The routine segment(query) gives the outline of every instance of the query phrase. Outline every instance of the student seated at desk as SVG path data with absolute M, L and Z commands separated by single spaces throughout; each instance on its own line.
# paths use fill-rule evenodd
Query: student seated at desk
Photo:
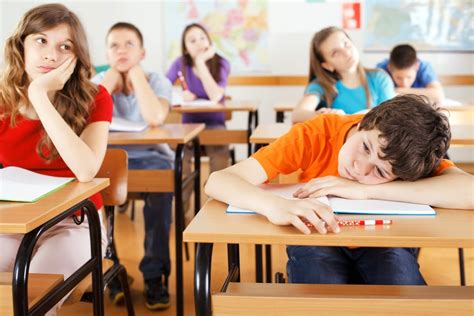
M 108 131 L 112 115 L 112 99 L 105 89 L 90 82 L 91 64 L 85 32 L 77 16 L 61 4 L 46 4 L 35 7 L 25 13 L 12 35 L 5 42 L 5 70 L 0 80 L 0 164 L 19 167 L 43 174 L 66 177 L 75 177 L 82 182 L 91 181 L 99 170 L 106 151 Z M 40 238 L 31 261 L 29 271 L 35 273 L 63 274 L 66 279 L 91 257 L 88 222 L 78 225 L 70 217 L 48 230 Z M 0 272 L 11 272 L 23 235 L 19 234 L 0 234 L 1 253 L 0 258 Z M 102 206 L 102 196 L 98 193 L 90 197 L 99 210 Z M 105 228 L 101 224 L 102 242 L 102 252 L 106 249 Z M 47 314 L 55 315 L 67 295 Z
M 182 55 L 175 60 L 170 67 L 166 75 L 171 82 L 175 82 L 177 79 L 182 80 L 184 101 L 192 101 L 198 99 L 208 99 L 217 102 L 222 102 L 224 99 L 227 82 L 230 72 L 230 65 L 228 61 L 217 53 L 212 45 L 212 41 L 208 32 L 201 24 L 193 23 L 186 26 L 182 33 L 181 44 L 181 49 Z M 225 117 L 223 112 L 210 112 L 208 113 L 183 113 L 182 119 L 184 123 L 205 123 L 207 129 L 225 129 Z M 220 170 L 229 166 L 230 153 L 229 149 L 229 145 L 208 145 L 204 146 L 205 154 L 210 158 L 210 172 Z M 189 174 L 191 169 L 191 158 L 193 155 L 192 149 L 186 147 L 184 152 L 183 169 L 183 174 Z M 187 202 L 191 193 L 191 187 L 183 192 L 183 198 L 185 202 L 185 211 L 189 210 L 189 203 Z
M 347 115 L 325 114 L 296 125 L 286 134 L 268 146 L 261 149 L 251 157 L 228 168 L 210 175 L 205 191 L 208 196 L 238 207 L 255 211 L 265 216 L 273 223 L 279 225 L 292 225 L 305 234 L 312 233 L 303 221 L 308 221 L 322 234 L 341 231 L 332 209 L 312 198 L 327 195 L 333 195 L 351 199 L 381 199 L 426 204 L 441 207 L 470 209 L 474 207 L 472 197 L 473 176 L 465 173 L 443 158 L 448 149 L 451 136 L 447 117 L 434 108 L 425 97 L 414 95 L 402 95 L 387 101 L 369 111 L 366 115 Z M 364 248 L 287 246 L 288 260 L 287 269 L 290 282 L 334 284 L 349 283 L 351 271 L 356 271 L 363 283 L 372 284 L 392 284 L 421 285 L 426 284 L 420 272 L 414 250 L 405 248 Z M 291 200 L 276 196 L 257 187 L 281 174 L 289 174 L 299 169 L 303 171 L 299 180 L 307 184 L 293 194 L 299 200 Z
M 294 123 L 305 121 L 317 115 L 326 113 L 351 114 L 369 109 L 394 96 L 395 94 L 392 82 L 387 74 L 380 70 L 370 70 L 365 68 L 360 64 L 358 51 L 348 36 L 343 30 L 336 27 L 328 27 L 316 33 L 311 41 L 310 55 L 309 83 L 305 91 L 304 97 L 293 110 L 292 119 Z M 320 101 L 325 102 L 325 107 L 319 108 Z
M 104 85 L 112 95 L 114 103 L 113 116 L 137 122 L 145 122 L 152 126 L 157 126 L 163 123 L 169 112 L 172 88 L 171 84 L 165 76 L 152 72 L 146 73 L 139 63 L 145 58 L 145 50 L 143 44 L 143 36 L 137 27 L 128 23 L 120 22 L 113 25 L 107 33 L 107 58 L 111 67 L 106 71 L 98 73 L 92 80 Z M 144 215 L 145 229 L 144 256 L 140 263 L 140 269 L 143 274 L 145 286 L 146 307 L 151 310 L 168 308 L 170 304 L 168 289 L 168 279 L 170 272 L 169 236 L 171 223 L 172 193 L 142 193 L 145 203 L 143 211 Z M 126 146 L 129 157 L 129 169 L 173 169 L 174 153 L 166 144 L 145 146 Z M 123 302 L 124 296 L 119 280 L 115 279 L 110 286 L 109 296 L 117 304 Z
M 434 102 L 441 104 L 444 99 L 444 92 L 441 84 L 437 79 L 435 72 L 432 66 L 429 62 L 423 61 L 418 59 L 416 50 L 410 45 L 406 44 L 402 44 L 394 47 L 390 54 L 390 58 L 378 63 L 376 67 L 382 69 L 389 73 L 395 85 L 397 94 L 408 94 L 406 93 L 425 95 Z

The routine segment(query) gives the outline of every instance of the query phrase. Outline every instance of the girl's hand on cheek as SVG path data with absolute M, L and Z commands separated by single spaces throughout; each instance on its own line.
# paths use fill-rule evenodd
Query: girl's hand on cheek
M 213 46 L 209 46 L 205 51 L 201 53 L 196 56 L 196 61 L 199 62 L 204 62 L 204 63 L 210 59 L 213 58 L 216 52 L 215 53 L 215 49 Z
M 58 67 L 43 75 L 39 76 L 30 83 L 28 91 L 29 93 L 36 92 L 41 92 L 45 93 L 62 90 L 67 81 L 69 80 L 74 71 L 77 61 L 77 57 L 69 57 Z

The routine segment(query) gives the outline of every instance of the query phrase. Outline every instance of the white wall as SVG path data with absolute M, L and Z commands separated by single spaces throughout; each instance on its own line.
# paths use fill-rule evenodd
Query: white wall
M 308 4 L 306 0 L 270 0 L 268 7 L 269 35 L 269 57 L 271 68 L 270 75 L 307 75 L 309 60 L 309 42 L 314 32 L 325 26 L 341 24 L 341 1 Z M 77 1 L 62 1 L 79 16 L 87 31 L 93 63 L 97 65 L 106 63 L 104 50 L 106 32 L 111 25 L 119 21 L 125 21 L 133 23 L 143 32 L 147 57 L 143 64 L 146 69 L 161 72 L 165 71 L 164 48 L 162 41 L 164 31 L 161 19 L 164 1 L 95 1 L 75 0 Z M 258 86 L 248 87 L 230 86 L 227 93 L 235 99 L 250 98 L 260 101 L 260 123 L 274 122 L 273 106 L 279 103 L 296 103 L 303 93 L 303 87 L 262 87 Z M 419 57 L 433 63 L 438 74 L 474 74 L 473 53 L 421 53 Z M 3 43 L 12 31 L 23 13 L 30 8 L 45 1 L 12 1 L 0 0 L 0 39 Z M 362 52 L 364 30 L 355 30 L 348 33 L 361 52 L 362 64 L 371 68 L 388 54 Z M 474 102 L 474 91 L 469 87 L 448 87 L 446 90 L 448 97 L 467 102 Z M 237 114 L 229 124 L 232 129 L 246 125 L 246 115 Z M 239 158 L 243 157 L 245 151 L 239 148 Z M 3 49 L 0 56 L 3 63 Z

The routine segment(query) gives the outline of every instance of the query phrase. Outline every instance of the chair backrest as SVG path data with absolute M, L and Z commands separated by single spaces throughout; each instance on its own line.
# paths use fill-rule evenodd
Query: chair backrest
M 102 165 L 96 177 L 101 178 L 109 178 L 110 185 L 102 191 L 103 201 L 104 205 L 119 205 L 125 203 L 127 196 L 128 166 L 128 156 L 126 151 L 121 149 L 107 149 Z

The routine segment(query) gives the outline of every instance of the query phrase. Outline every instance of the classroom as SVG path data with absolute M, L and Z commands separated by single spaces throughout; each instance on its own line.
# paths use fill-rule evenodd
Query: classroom
M 332 314 L 337 315 L 474 315 L 474 73 L 473 5 L 471 0 L 448 1 L 442 0 L 258 0 L 28 1 L 0 0 L 0 197 L 0 315 L 16 315 L 294 315 Z

